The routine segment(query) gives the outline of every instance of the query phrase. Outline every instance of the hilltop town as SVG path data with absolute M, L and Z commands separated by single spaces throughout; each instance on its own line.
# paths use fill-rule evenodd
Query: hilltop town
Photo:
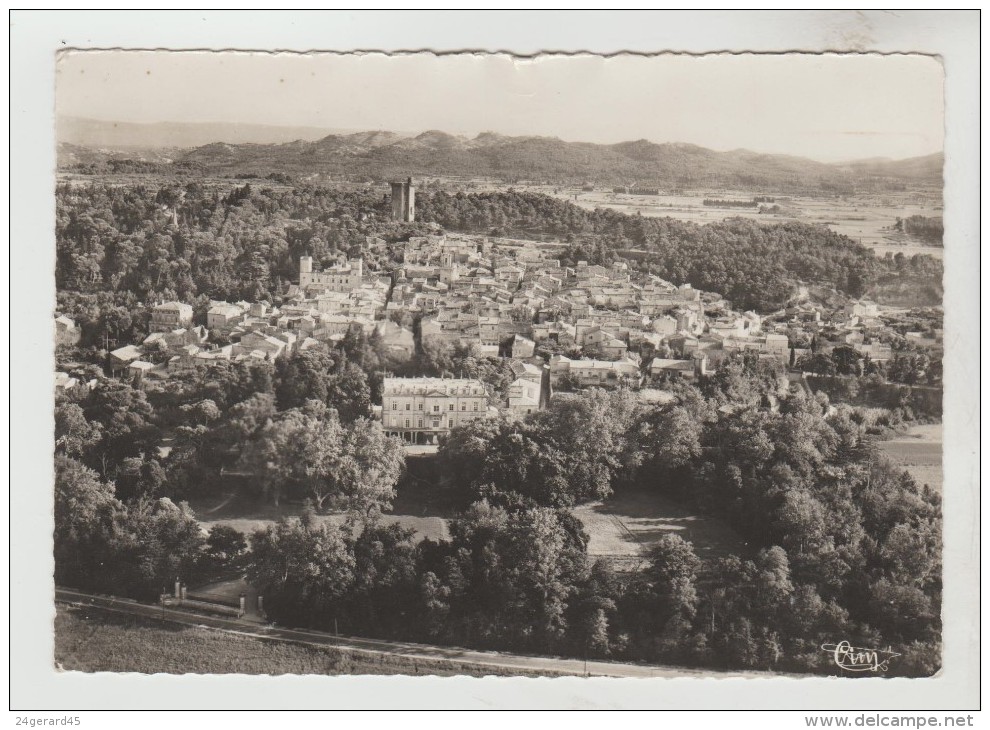
M 633 270 L 622 260 L 607 267 L 579 261 L 571 268 L 555 257 L 560 244 L 437 231 L 434 235 L 412 236 L 401 247 L 401 260 L 386 269 L 369 271 L 360 257 L 316 268 L 312 255 L 299 257 L 297 283 L 289 287 L 279 303 L 211 301 L 203 322 L 195 321 L 192 304 L 175 301 L 150 304 L 150 333 L 141 341 L 119 346 L 108 353 L 108 374 L 139 384 L 145 379 L 165 379 L 218 360 L 272 362 L 307 350 L 340 343 L 352 329 L 374 338 L 392 364 L 401 365 L 425 349 L 448 346 L 467 348 L 477 357 L 505 360 L 516 376 L 499 402 L 490 403 L 462 397 L 486 393 L 485 384 L 473 379 L 384 375 L 383 399 L 375 409 L 386 431 L 414 444 L 433 444 L 464 420 L 500 412 L 522 416 L 544 407 L 554 395 L 592 387 L 629 387 L 649 397 L 673 379 L 693 380 L 717 372 L 724 360 L 740 353 L 777 363 L 794 373 L 793 383 L 801 384 L 804 372 L 830 375 L 828 359 L 837 348 L 856 360 L 844 374 L 860 374 L 894 358 L 891 342 L 898 338 L 926 349 L 941 349 L 941 330 L 910 331 L 896 315 L 867 300 L 847 300 L 832 306 L 798 295 L 785 309 L 765 315 L 735 311 L 724 297 Z M 393 218 L 410 223 L 416 214 L 412 181 L 393 184 Z M 58 342 L 71 345 L 75 324 L 63 314 L 56 319 Z M 56 373 L 56 388 L 72 388 L 79 380 L 64 372 Z

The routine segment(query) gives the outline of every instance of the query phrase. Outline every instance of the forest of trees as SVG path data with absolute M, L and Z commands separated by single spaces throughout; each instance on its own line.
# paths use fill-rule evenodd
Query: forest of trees
M 734 362 L 697 388 L 681 385 L 676 403 L 662 408 L 640 407 L 630 393 L 590 391 L 519 423 L 475 423 L 454 431 L 440 451 L 446 478 L 468 487 L 496 510 L 557 509 L 638 486 L 726 520 L 751 547 L 752 554 L 701 562 L 687 545 L 666 537 L 653 553 L 651 565 L 628 580 L 617 581 L 602 564 L 596 567 L 597 606 L 606 607 L 594 620 L 601 630 L 597 640 L 620 656 L 704 664 L 722 661 L 734 666 L 807 668 L 817 666 L 818 639 L 829 631 L 911 647 L 910 672 L 932 670 L 924 656 L 938 644 L 940 592 L 940 497 L 889 465 L 868 440 L 858 412 L 843 405 L 829 416 L 828 399 L 786 394 L 780 371 L 756 360 Z M 778 411 L 761 407 L 770 397 L 781 399 Z M 579 581 L 573 590 L 585 600 L 587 586 Z M 579 632 L 571 641 L 591 640 Z
M 101 378 L 92 386 L 79 387 L 58 396 L 55 411 L 56 490 L 56 583 L 149 600 L 178 577 L 192 583 L 231 569 L 247 547 L 246 537 L 219 525 L 206 539 L 185 500 L 200 499 L 233 489 L 260 500 L 278 501 L 283 496 L 312 503 L 314 512 L 331 509 L 348 512 L 370 521 L 389 508 L 405 463 L 400 441 L 386 437 L 379 423 L 371 419 L 371 389 L 364 371 L 357 363 L 380 356 L 366 338 L 354 332 L 335 350 L 307 350 L 280 364 L 219 361 L 200 370 L 139 388 L 127 382 Z
M 442 484 L 471 506 L 449 523 L 449 539 L 415 542 L 411 534 L 378 518 L 389 506 L 404 463 L 401 449 L 358 409 L 343 409 L 367 383 L 348 384 L 348 363 L 360 359 L 337 350 L 282 365 L 223 365 L 148 393 L 111 381 L 80 397 L 60 399 L 56 415 L 56 575 L 59 583 L 148 599 L 175 576 L 206 576 L 218 568 L 218 556 L 239 555 L 250 545 L 249 576 L 266 598 L 268 616 L 282 624 L 338 629 L 346 633 L 498 649 L 707 666 L 821 672 L 834 671 L 819 645 L 839 635 L 861 645 L 896 645 L 904 650 L 893 672 L 926 676 L 938 667 L 941 593 L 939 496 L 889 465 L 871 444 L 858 411 L 788 391 L 781 367 L 755 358 L 738 358 L 698 385 L 674 385 L 675 401 L 665 406 L 645 405 L 630 391 L 588 390 L 520 421 L 480 420 L 453 431 L 437 456 Z M 725 521 L 749 546 L 742 555 L 700 559 L 690 544 L 672 535 L 658 540 L 641 569 L 624 573 L 587 555 L 588 536 L 568 508 L 630 489 L 646 490 Z M 223 465 L 255 475 L 240 487 L 271 501 L 281 494 L 308 501 L 303 514 L 247 536 L 221 531 L 204 538 L 184 501 L 214 488 Z M 164 428 L 176 434 L 172 452 L 162 458 L 154 447 Z M 326 507 L 351 515 L 342 526 L 314 519 Z M 313 397 L 298 404 L 298 381 L 310 382 Z
M 813 353 L 797 359 L 795 365 L 801 370 L 823 376 L 877 376 L 880 382 L 885 382 L 914 385 L 942 386 L 942 350 L 929 351 L 925 349 L 906 347 L 893 353 L 893 357 L 888 361 L 872 361 L 869 356 L 863 356 L 851 346 L 841 346 L 833 348 L 829 354 Z
M 57 252 L 56 281 L 59 291 L 131 293 L 139 298 L 170 297 L 192 302 L 197 296 L 255 300 L 276 295 L 283 284 L 297 276 L 299 256 L 312 255 L 317 263 L 332 262 L 349 255 L 364 255 L 372 271 L 384 264 L 385 251 L 369 243 L 369 237 L 395 240 L 421 228 L 390 223 L 388 202 L 375 190 L 343 191 L 324 188 L 293 189 L 276 192 L 269 188 L 253 189 L 249 183 L 231 188 L 206 187 L 196 182 L 181 186 L 60 185 L 56 192 L 57 213 L 56 230 Z
M 931 217 L 913 215 L 906 218 L 898 218 L 895 224 L 894 229 L 919 239 L 930 245 L 937 246 L 943 246 L 943 220 L 941 216 Z
M 417 543 L 396 527 L 331 528 L 287 521 L 252 537 L 258 563 L 253 577 L 275 601 L 274 614 L 280 621 L 327 628 L 336 622 L 361 633 L 481 647 L 709 666 L 831 672 L 820 645 L 838 634 L 862 645 L 894 645 L 904 650 L 894 673 L 928 675 L 938 667 L 941 589 L 939 496 L 889 465 L 870 443 L 856 411 L 844 406 L 830 413 L 827 399 L 785 394 L 779 372 L 753 361 L 737 363 L 698 388 L 682 386 L 676 402 L 660 408 L 643 406 L 628 392 L 589 391 L 519 423 L 482 421 L 454 430 L 439 454 L 444 478 L 468 491 L 475 504 L 450 524 L 450 539 Z M 587 536 L 566 507 L 634 487 L 651 491 L 726 521 L 750 545 L 747 554 L 701 560 L 688 543 L 670 534 L 657 541 L 641 569 L 623 574 L 587 555 Z M 303 567 L 312 553 L 327 562 L 317 571 Z M 770 396 L 781 398 L 778 411 L 759 407 Z M 576 421 L 586 423 L 587 438 L 574 439 Z M 301 569 L 283 571 L 286 562 Z

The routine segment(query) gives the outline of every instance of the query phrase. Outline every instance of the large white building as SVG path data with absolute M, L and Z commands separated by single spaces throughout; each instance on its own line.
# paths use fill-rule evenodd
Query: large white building
M 299 267 L 299 284 L 300 288 L 313 287 L 319 287 L 326 291 L 348 293 L 361 286 L 363 279 L 363 260 L 359 258 L 350 260 L 346 264 L 330 267 L 318 272 L 313 272 L 313 258 L 309 256 L 301 256 Z
M 412 443 L 436 443 L 439 436 L 448 433 L 452 428 L 485 416 L 490 412 L 485 385 L 478 379 L 428 378 L 384 378 L 383 385 L 382 423 L 386 434 L 399 436 Z

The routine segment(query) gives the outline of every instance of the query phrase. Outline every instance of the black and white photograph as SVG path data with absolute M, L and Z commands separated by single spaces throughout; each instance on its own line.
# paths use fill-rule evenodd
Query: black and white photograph
M 716 679 L 815 681 L 933 680 L 946 673 L 944 511 L 949 494 L 979 490 L 975 471 L 953 481 L 943 459 L 947 348 L 979 332 L 947 328 L 945 261 L 965 246 L 964 224 L 948 213 L 945 63 L 933 53 L 826 53 L 466 53 L 90 48 L 68 44 L 55 55 L 50 263 L 30 275 L 53 292 L 33 368 L 52 369 L 51 483 L 30 485 L 51 493 L 51 668 L 57 674 L 390 676 L 394 677 Z

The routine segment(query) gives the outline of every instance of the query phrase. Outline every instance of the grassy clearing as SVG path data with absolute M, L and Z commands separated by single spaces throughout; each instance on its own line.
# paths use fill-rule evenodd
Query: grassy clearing
M 747 548 L 730 528 L 719 520 L 694 513 L 656 494 L 640 491 L 623 493 L 606 501 L 587 504 L 574 508 L 574 513 L 583 523 L 591 538 L 588 550 L 591 557 L 608 557 L 621 569 L 635 569 L 649 549 L 664 533 L 675 533 L 693 543 L 699 556 L 708 558 L 747 553 Z M 414 539 L 449 539 L 448 520 L 468 506 L 466 496 L 440 488 L 434 459 L 418 457 L 409 460 L 407 472 L 398 488 L 392 514 L 383 515 L 383 521 L 396 523 L 415 532 Z M 255 497 L 235 493 L 196 501 L 191 505 L 204 528 L 208 530 L 215 524 L 225 524 L 249 535 L 255 530 L 264 528 L 285 516 L 300 516 L 301 505 L 284 502 L 278 507 Z M 340 524 L 345 518 L 341 515 L 320 515 L 317 520 Z
M 892 439 L 878 442 L 878 446 L 894 464 L 908 471 L 915 480 L 922 484 L 927 484 L 940 492 L 943 488 L 942 423 L 920 424 L 910 427 L 902 434 Z
M 447 527 L 448 520 L 469 506 L 470 501 L 466 495 L 440 487 L 435 458 L 427 456 L 418 456 L 407 459 L 406 470 L 396 489 L 396 495 L 391 512 L 382 516 L 383 522 L 397 524 L 404 528 L 413 530 L 415 540 L 430 539 L 434 540 L 447 539 L 449 535 Z M 249 535 L 259 529 L 264 529 L 284 517 L 298 517 L 302 510 L 302 504 L 284 501 L 278 506 L 260 497 L 235 491 L 190 500 L 190 504 L 203 528 L 207 531 L 217 524 L 223 524 Z M 345 516 L 340 514 L 317 515 L 317 521 L 338 524 L 345 522 Z
M 301 505 L 283 502 L 278 507 L 251 496 L 235 494 L 191 501 L 191 505 L 201 525 L 207 531 L 217 524 L 227 525 L 248 535 L 259 529 L 264 529 L 284 517 L 298 517 L 302 511 Z M 415 532 L 415 539 L 444 539 L 448 536 L 446 519 L 435 514 L 423 514 L 421 509 L 419 514 L 387 514 L 382 517 L 384 523 L 396 523 Z M 316 521 L 342 525 L 346 518 L 341 514 L 318 515 Z
M 280 640 L 258 639 L 218 631 L 86 608 L 58 605 L 55 621 L 55 662 L 61 669 L 88 672 L 111 672 L 225 674 L 414 675 L 461 676 L 544 676 L 548 673 L 481 668 L 473 665 L 386 655 L 367 655 L 335 647 L 316 647 Z
M 919 424 L 911 426 L 903 433 L 890 441 L 895 441 L 909 443 L 919 443 L 936 444 L 941 447 L 943 440 L 943 425 L 940 421 L 939 423 Z
M 389 515 L 382 516 L 382 522 L 386 524 L 395 523 L 405 528 L 412 529 L 415 534 L 414 539 L 418 541 L 427 538 L 436 539 L 446 539 L 448 534 L 446 520 L 439 517 L 422 517 L 411 515 Z M 249 536 L 256 530 L 265 528 L 275 523 L 280 518 L 256 517 L 237 517 L 210 519 L 198 519 L 207 531 L 217 524 L 223 524 L 238 530 Z M 333 524 L 343 524 L 345 520 L 345 515 L 321 515 L 317 517 L 317 522 L 325 522 Z M 300 510 L 287 509 L 282 511 L 285 516 L 298 516 Z
M 906 470 L 919 483 L 926 484 L 940 491 L 943 487 L 942 453 L 941 444 L 921 443 L 906 443 L 902 441 L 886 441 L 879 443 L 880 448 L 895 465 Z
M 618 495 L 606 501 L 587 504 L 574 509 L 574 513 L 582 522 L 590 537 L 588 552 L 593 557 L 615 558 L 621 561 L 617 566 L 634 567 L 656 541 L 666 533 L 677 534 L 692 544 L 699 557 L 707 558 L 720 557 L 732 554 L 746 554 L 748 549 L 738 536 L 722 521 L 692 512 L 658 495 L 638 491 Z

